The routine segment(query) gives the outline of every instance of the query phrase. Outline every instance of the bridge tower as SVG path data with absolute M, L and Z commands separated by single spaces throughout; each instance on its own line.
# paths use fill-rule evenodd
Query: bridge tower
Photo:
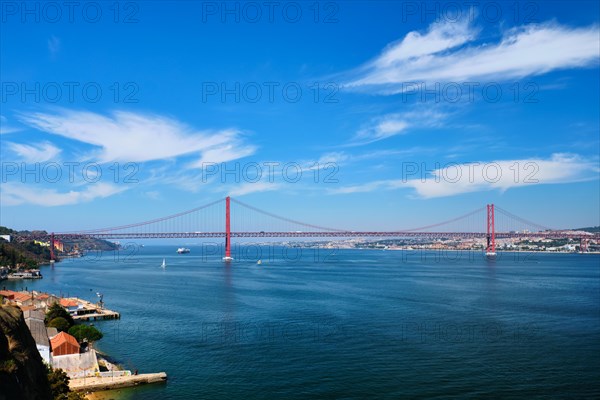
M 494 204 L 487 204 L 487 241 L 486 256 L 492 257 L 496 255 L 495 230 Z
M 231 256 L 231 241 L 230 218 L 230 198 L 228 195 L 225 200 L 226 200 L 225 224 L 225 255 L 223 258 L 224 261 L 232 261 L 233 259 Z
M 581 253 L 585 253 L 588 252 L 588 243 L 589 243 L 587 238 L 583 238 L 583 236 L 580 240 L 580 251 Z
M 55 259 L 54 246 L 55 241 L 54 236 L 54 232 L 52 232 L 50 238 L 50 247 L 49 245 L 50 252 L 50 256 L 51 262 L 56 260 Z

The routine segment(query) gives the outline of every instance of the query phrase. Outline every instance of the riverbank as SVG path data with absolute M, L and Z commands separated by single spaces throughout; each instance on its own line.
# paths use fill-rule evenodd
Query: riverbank
M 87 393 L 85 396 L 87 400 L 124 400 L 128 397 L 118 389 L 117 390 L 113 390 L 93 392 Z

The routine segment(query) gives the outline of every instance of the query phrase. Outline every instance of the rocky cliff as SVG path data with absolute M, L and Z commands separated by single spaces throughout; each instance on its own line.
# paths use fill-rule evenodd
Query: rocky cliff
M 41 400 L 52 399 L 46 368 L 38 351 L 34 340 L 23 318 L 23 314 L 19 308 L 8 306 L 0 306 L 0 400 Z

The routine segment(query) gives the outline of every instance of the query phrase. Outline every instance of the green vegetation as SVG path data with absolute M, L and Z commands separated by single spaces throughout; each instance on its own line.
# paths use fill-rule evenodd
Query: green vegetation
M 100 239 L 90 238 L 81 238 L 67 242 L 68 246 L 71 247 L 76 245 L 80 250 L 89 251 L 111 251 L 118 250 L 120 246 L 112 242 Z
M 0 226 L 0 235 L 12 235 L 17 233 L 16 231 L 6 227 L 2 226 Z
M 14 374 L 17 369 L 17 365 L 14 359 L 7 359 L 9 360 L 4 360 L 0 361 L 0 374 L 4 373 L 5 374 Z
M 74 325 L 69 329 L 68 333 L 73 336 L 77 339 L 79 343 L 83 343 L 85 341 L 92 342 L 100 340 L 103 336 L 102 332 L 97 329 L 93 326 L 87 325 Z
M 32 242 L 22 243 L 9 243 L 0 238 L 0 266 L 7 266 L 15 269 L 20 266 L 23 266 L 27 268 L 35 268 L 41 262 L 49 261 L 50 257 L 49 250 L 39 245 Z
M 99 341 L 103 336 L 102 332 L 90 325 L 76 325 L 72 317 L 64 307 L 57 303 L 55 303 L 49 307 L 45 319 L 47 326 L 54 327 L 59 331 L 68 333 L 73 336 L 81 343 L 85 340 L 89 342 Z
M 49 262 L 51 258 L 49 246 L 44 246 L 36 243 L 32 240 L 24 240 L 22 235 L 34 235 L 43 236 L 47 235 L 47 231 L 17 231 L 0 225 L 0 235 L 9 235 L 14 236 L 10 242 L 0 238 L 0 266 L 7 266 L 14 270 L 20 268 L 35 268 L 41 264 Z M 76 248 L 82 251 L 96 250 L 94 251 L 111 251 L 119 249 L 119 245 L 105 240 L 90 238 L 80 238 L 72 241 L 65 242 L 65 251 L 69 252 Z M 14 235 L 21 234 L 20 238 Z
M 547 247 L 560 247 L 569 244 L 573 244 L 578 245 L 579 243 L 578 241 L 574 241 L 571 239 L 554 239 L 550 241 L 546 241 L 538 240 L 535 241 L 527 239 L 526 240 L 522 240 L 516 243 L 518 245 L 535 245 Z
M 67 330 L 74 325 L 74 321 L 72 317 L 64 307 L 57 303 L 53 303 L 48 309 L 45 320 L 47 325 L 48 325 L 54 320 L 58 318 L 62 318 L 67 321 L 68 327 L 64 330 Z
M 14 240 L 10 242 L 0 238 L 0 266 L 7 266 L 16 269 L 20 267 L 30 268 L 34 268 L 41 263 L 46 262 L 50 260 L 50 253 L 48 248 L 35 243 L 32 241 L 19 242 Z M 0 235 L 14 235 L 19 233 L 11 229 L 0 225 Z
M 58 317 L 51 320 L 50 321 L 47 325 L 48 327 L 52 327 L 56 328 L 59 332 L 66 332 L 70 330 L 71 326 L 67 320 L 62 317 Z
M 0 238 L 0 266 L 7 266 L 12 269 L 25 268 L 34 268 L 42 263 L 50 262 L 50 252 L 49 248 L 36 243 L 33 241 L 19 241 L 13 238 L 10 243 Z M 8 235 L 15 236 L 18 232 L 4 226 L 0 226 L 0 235 Z
M 84 400 L 85 398 L 81 393 L 71 391 L 69 387 L 69 378 L 65 372 L 61 369 L 54 369 L 47 365 L 47 373 L 53 400 Z

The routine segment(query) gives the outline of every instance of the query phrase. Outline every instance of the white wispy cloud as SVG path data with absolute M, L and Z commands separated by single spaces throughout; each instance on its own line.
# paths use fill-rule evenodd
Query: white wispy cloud
M 374 65 L 380 68 L 387 68 L 395 65 L 400 61 L 426 56 L 457 47 L 473 40 L 477 37 L 477 30 L 470 26 L 469 19 L 466 18 L 461 21 L 448 21 L 433 23 L 425 34 L 414 31 L 408 33 L 404 39 L 395 42 L 388 45 L 379 58 L 374 61 Z
M 330 152 L 322 154 L 316 162 L 317 164 L 338 163 L 342 163 L 346 161 L 347 161 L 350 156 L 344 152 Z
M 2 191 L 0 191 L 0 203 L 4 206 L 11 206 L 23 204 L 27 204 L 43 206 L 55 206 L 72 205 L 91 201 L 98 198 L 105 198 L 116 194 L 125 191 L 126 187 L 101 182 L 93 184 L 89 184 L 82 190 L 78 191 L 72 190 L 61 192 L 55 189 L 41 188 L 34 185 L 29 185 L 17 182 L 7 182 L 2 185 Z
M 466 193 L 494 190 L 505 191 L 512 188 L 546 184 L 563 184 L 598 179 L 600 169 L 597 163 L 573 154 L 556 153 L 547 159 L 538 158 L 514 160 L 502 160 L 489 162 L 455 163 L 434 170 L 427 175 L 417 169 L 408 173 L 400 179 L 380 180 L 334 189 L 330 193 L 336 194 L 363 193 L 384 190 L 393 190 L 411 187 L 420 198 L 430 198 L 454 196 Z
M 418 82 L 432 83 L 437 82 L 463 82 L 502 81 L 547 73 L 554 70 L 585 67 L 597 65 L 600 57 L 600 31 L 598 25 L 574 28 L 551 22 L 515 27 L 504 32 L 499 41 L 476 44 L 472 43 L 478 38 L 479 31 L 465 21 L 455 22 L 445 21 L 431 25 L 426 33 L 410 32 L 402 39 L 389 45 L 378 57 L 346 75 L 344 87 L 351 89 L 359 89 L 386 94 L 399 93 L 407 89 L 405 83 Z
M 57 53 L 59 52 L 61 47 L 61 43 L 60 39 L 53 35 L 48 39 L 47 43 L 50 54 L 53 58 L 56 57 Z
M 17 132 L 21 130 L 13 127 L 8 124 L 8 120 L 5 116 L 1 115 L 0 116 L 0 135 L 2 135 Z
M 398 135 L 406 134 L 410 129 L 415 128 L 432 127 L 439 126 L 448 115 L 446 113 L 430 110 L 420 110 L 401 113 L 386 114 L 373 120 L 365 127 L 358 131 L 346 146 L 360 146 L 378 141 Z
M 257 149 L 244 142 L 241 131 L 236 129 L 212 130 L 197 130 L 177 120 L 159 115 L 117 111 L 108 116 L 90 112 L 60 109 L 55 113 L 40 113 L 23 114 L 19 117 L 23 123 L 40 130 L 91 145 L 98 148 L 89 156 L 101 162 L 121 161 L 126 162 L 141 162 L 178 157 L 184 155 L 197 154 L 200 161 L 207 162 L 220 162 L 225 159 L 230 160 L 250 155 Z
M 153 190 L 151 191 L 147 191 L 142 193 L 143 196 L 149 199 L 153 200 L 157 200 L 161 198 L 161 195 L 159 191 Z
M 46 141 L 35 144 L 23 144 L 8 142 L 6 144 L 11 151 L 21 160 L 30 163 L 40 163 L 48 161 L 56 161 L 62 150 L 51 143 Z
M 228 191 L 229 195 L 237 197 L 253 193 L 261 192 L 272 191 L 280 189 L 280 185 L 278 183 L 265 181 L 261 181 L 259 182 L 248 182 L 241 184 L 237 185 L 232 189 Z
M 189 166 L 194 167 L 202 167 L 207 163 L 222 163 L 235 160 L 249 156 L 255 153 L 256 147 L 252 145 L 244 145 L 239 143 L 231 144 L 232 143 L 214 147 L 203 151 L 201 159 Z
M 348 154 L 342 151 L 337 151 L 333 152 L 328 152 L 320 155 L 318 159 L 304 160 L 299 163 L 303 170 L 308 171 L 319 170 L 325 168 L 331 168 L 331 166 L 337 166 L 345 164 L 350 161 L 351 155 Z
M 148 170 L 149 174 L 144 181 L 144 185 L 151 187 L 156 186 L 169 186 L 192 193 L 198 193 L 204 190 L 216 181 L 215 176 L 207 177 L 207 174 L 202 170 L 193 170 L 178 168 L 174 162 L 166 162 L 157 167 L 153 167 Z

